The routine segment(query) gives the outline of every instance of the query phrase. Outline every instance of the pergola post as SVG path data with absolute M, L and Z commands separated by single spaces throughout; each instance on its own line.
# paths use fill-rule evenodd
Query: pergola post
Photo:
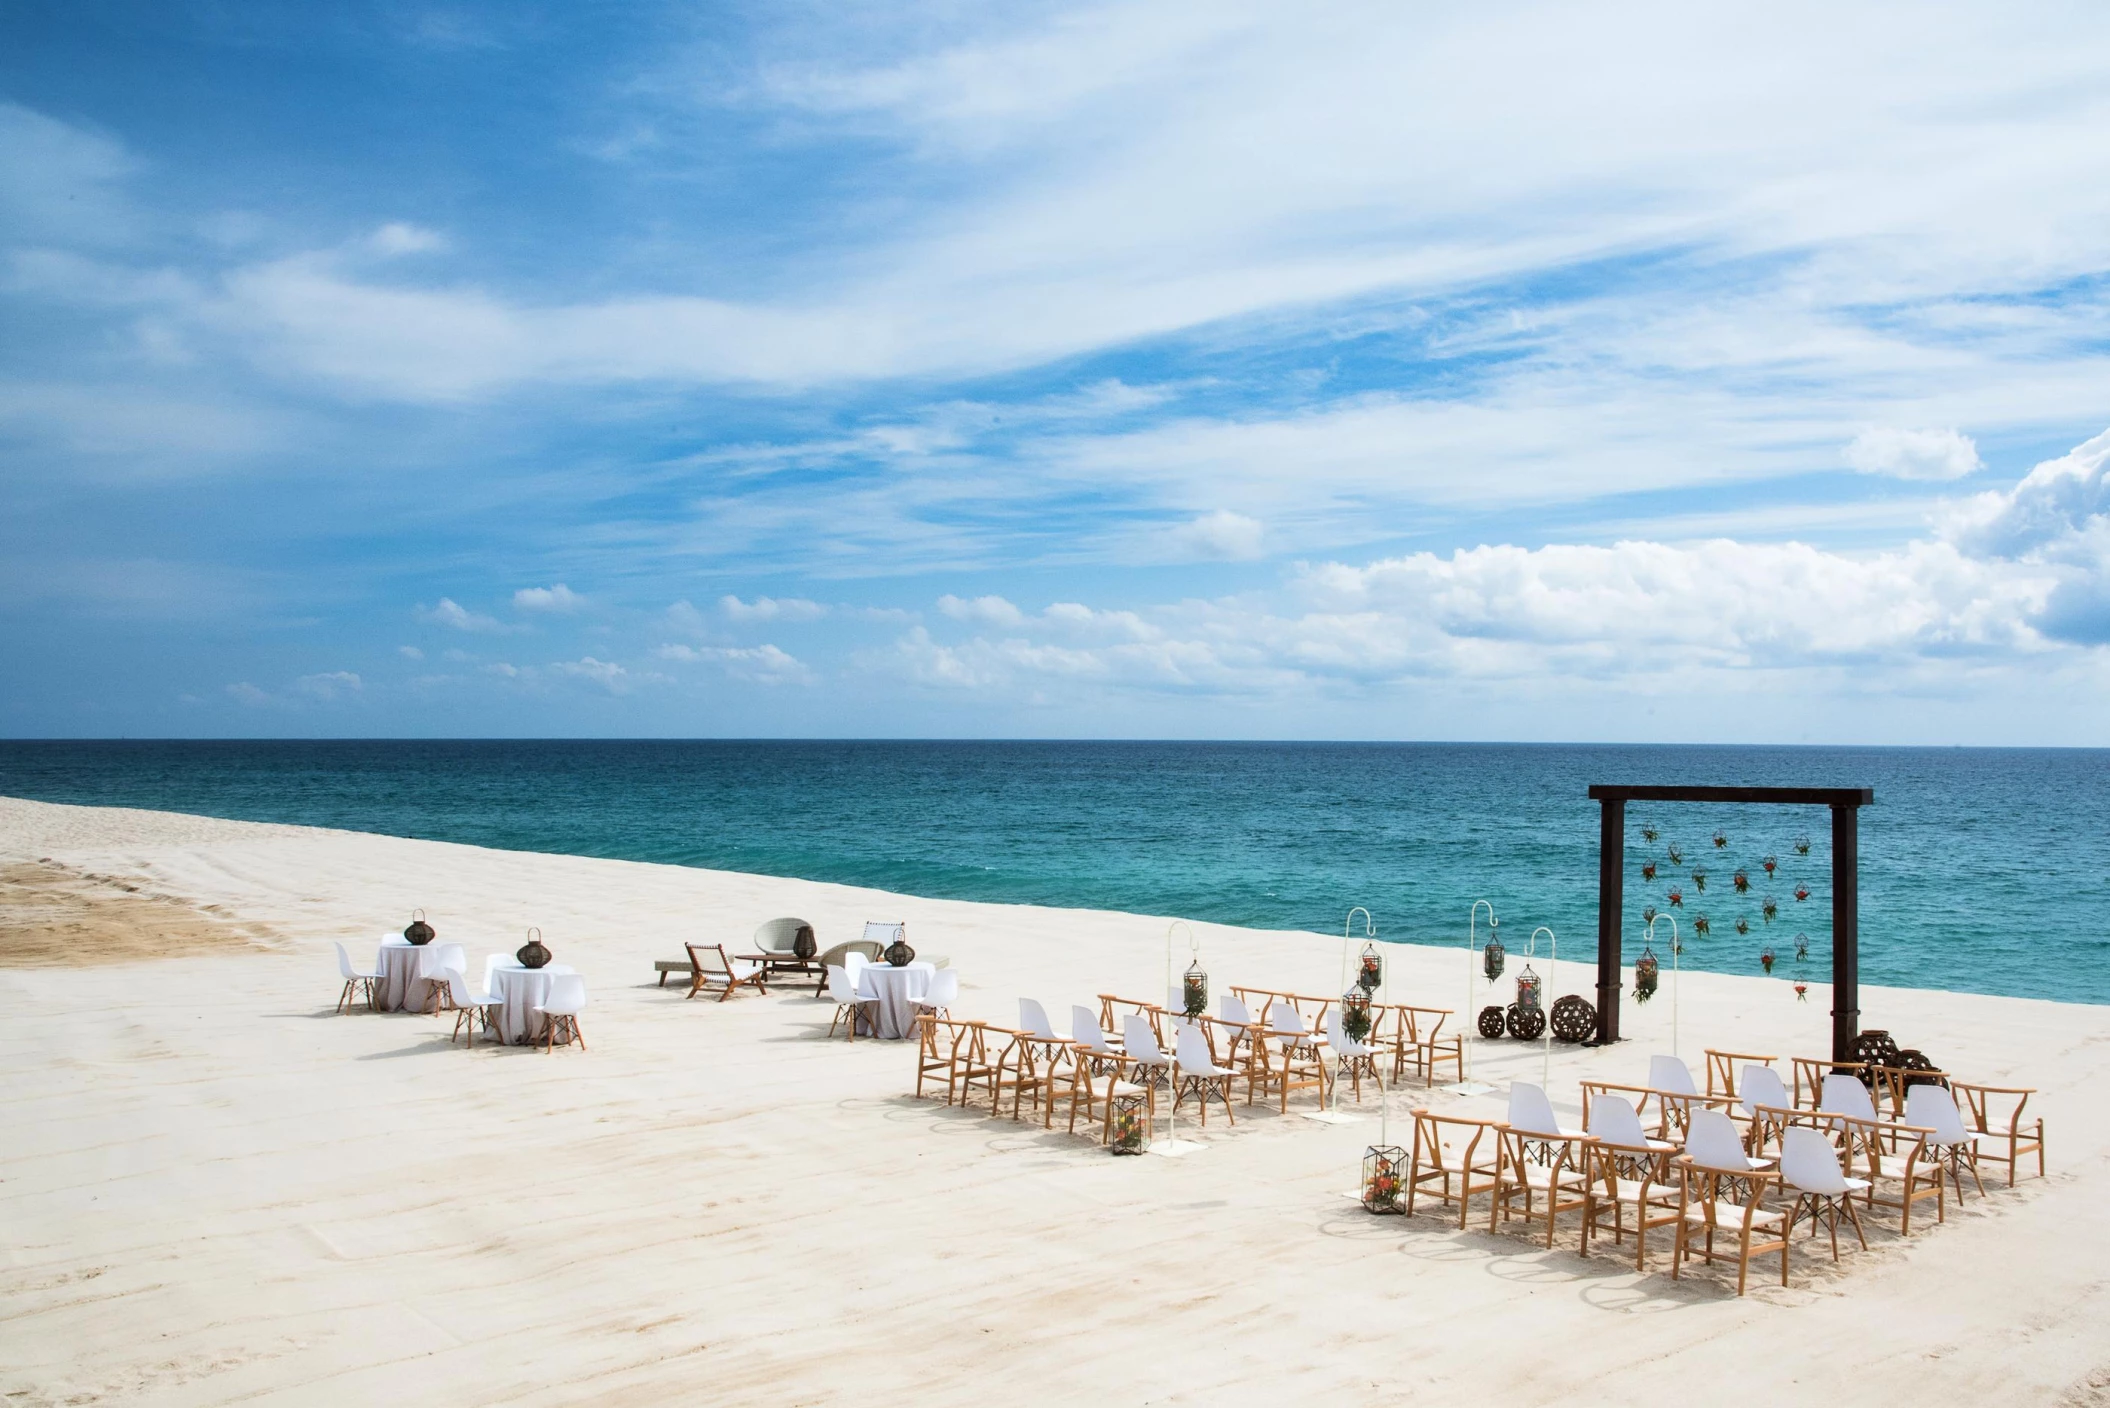
M 1625 831 L 1625 802 L 1623 798 L 1601 798 L 1600 859 L 1597 967 L 1597 1043 L 1602 1044 L 1619 1040 L 1619 1005 L 1622 983 L 1623 843 Z
M 1858 807 L 1834 804 L 1831 809 L 1832 831 L 1833 1061 L 1849 1061 L 1858 1031 Z

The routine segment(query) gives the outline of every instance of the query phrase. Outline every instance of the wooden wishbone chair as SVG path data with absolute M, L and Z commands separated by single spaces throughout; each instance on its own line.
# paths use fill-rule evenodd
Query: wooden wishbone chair
M 2010 1188 L 2015 1184 L 2017 1163 L 2024 1155 L 2035 1154 L 2040 1178 L 2045 1175 L 2043 1118 L 2037 1117 L 2025 1124 L 2023 1114 L 2030 1097 L 2038 1092 L 2033 1088 L 2003 1087 L 1952 1080 L 1951 1088 L 1960 1098 L 1967 1127 L 2005 1145 L 2005 1153 L 1984 1152 L 1979 1156 L 1988 1162 L 2006 1165 Z

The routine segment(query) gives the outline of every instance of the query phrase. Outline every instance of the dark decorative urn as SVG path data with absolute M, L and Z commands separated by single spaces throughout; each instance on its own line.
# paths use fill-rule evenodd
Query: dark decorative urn
M 436 935 L 436 931 L 425 919 L 425 912 L 420 908 L 414 911 L 412 923 L 403 931 L 403 936 L 408 943 L 414 946 L 423 946 L 431 942 Z
M 528 942 L 516 951 L 516 957 L 523 967 L 529 969 L 539 969 L 547 965 L 553 956 L 550 950 L 541 942 L 539 928 L 530 928 Z
M 896 936 L 893 942 L 884 949 L 883 955 L 888 964 L 897 968 L 905 967 L 915 960 L 915 951 L 905 940 L 905 925 L 895 929 Z
M 796 930 L 792 946 L 794 955 L 800 962 L 810 962 L 817 953 L 817 939 L 812 925 L 802 924 Z

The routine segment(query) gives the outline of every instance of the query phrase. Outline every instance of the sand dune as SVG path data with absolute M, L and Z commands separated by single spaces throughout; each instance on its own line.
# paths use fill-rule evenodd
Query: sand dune
M 2051 1177 L 1950 1208 L 1947 1222 L 1902 1240 L 1885 1223 L 1839 1267 L 1798 1249 L 1789 1289 L 1762 1277 L 1742 1301 L 1720 1272 L 1639 1275 L 1619 1256 L 1577 1257 L 1571 1219 L 1551 1252 L 1524 1232 L 1364 1215 L 1346 1197 L 1379 1118 L 1336 1128 L 1253 1109 L 1187 1160 L 1111 1159 L 1091 1141 L 912 1099 L 909 1045 L 823 1040 L 830 1005 L 794 991 L 706 1004 L 654 986 L 649 962 L 696 938 L 740 944 L 763 917 L 800 913 L 833 941 L 867 918 L 898 918 L 964 975 L 960 1013 L 1010 1022 L 1019 994 L 1058 1004 L 1162 989 L 1164 918 L 917 899 L 816 883 L 150 813 L 0 800 L 0 1068 L 7 1075 L 0 1177 L 8 1260 L 0 1275 L 0 1391 L 9 1403 L 1233 1403 L 1434 1401 L 1464 1403 L 2110 1402 L 2110 1293 L 2098 1263 L 2110 1241 L 2109 1008 L 1890 989 L 1865 990 L 1866 1018 L 1973 1079 L 2034 1084 L 2050 1128 Z M 408 1014 L 335 1016 L 334 938 L 364 958 L 416 905 L 472 955 L 512 950 L 532 923 L 591 986 L 587 1052 L 449 1047 L 444 1024 Z M 1687 974 L 1678 997 L 1679 1044 L 1810 1055 L 1826 1045 L 1826 989 L 1799 1005 L 1785 982 Z M 1339 941 L 1194 925 L 1215 981 L 1337 987 Z M 1668 996 L 1626 1014 L 1627 1043 L 1551 1053 L 1556 1107 L 1574 1114 L 1577 1078 L 1638 1079 L 1672 1035 Z M 1395 948 L 1395 994 L 1453 1007 L 1464 999 L 1463 949 Z M 1536 1079 L 1542 1052 L 1502 1041 L 1477 1048 L 1478 1075 Z M 1498 1104 L 1412 1090 L 1398 1097 L 1499 1113 Z M 1583 965 L 1562 963 L 1548 994 L 1587 990 Z

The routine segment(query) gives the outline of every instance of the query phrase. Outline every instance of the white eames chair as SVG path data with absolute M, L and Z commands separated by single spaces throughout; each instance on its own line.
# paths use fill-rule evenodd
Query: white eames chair
M 1786 1285 L 1788 1264 L 1787 1218 L 1763 1206 L 1766 1193 L 1781 1181 L 1779 1173 L 1762 1171 L 1764 1161 L 1748 1158 L 1733 1121 L 1718 1109 L 1693 1109 L 1689 1122 L 1684 1156 L 1677 1162 L 1682 1174 L 1672 1276 L 1677 1280 L 1686 1258 L 1697 1253 L 1707 1261 L 1733 1256 L 1738 1266 L 1737 1294 L 1745 1294 L 1750 1264 L 1760 1255 L 1779 1253 L 1781 1284 Z M 1735 1238 L 1735 1251 L 1717 1250 L 1717 1235 Z
M 1657 1154 L 1673 1152 L 1678 1147 L 1674 1142 L 1652 1138 L 1645 1133 L 1634 1106 L 1624 1097 L 1607 1092 L 1597 1095 L 1591 1102 L 1587 1133 L 1607 1144 L 1631 1150 L 1644 1150 Z M 1512 1092 L 1512 1112 L 1515 1107 L 1514 1086 Z
M 1097 1015 L 1089 1008 L 1081 1004 L 1074 1004 L 1072 1010 L 1072 1038 L 1080 1049 L 1095 1056 L 1114 1056 L 1120 1054 L 1120 1041 L 1099 1027 Z
M 1347 1037 L 1339 1010 L 1330 1008 L 1326 1015 L 1326 1037 L 1335 1059 L 1333 1077 L 1336 1095 L 1338 1081 L 1344 1073 L 1350 1078 L 1357 1103 L 1360 1104 L 1360 1079 L 1366 1073 L 1382 1088 L 1376 1061 L 1376 1046 Z
M 826 971 L 827 992 L 837 1005 L 830 1024 L 828 1036 L 833 1037 L 840 1026 L 848 1040 L 853 1042 L 858 1021 L 867 1019 L 865 1009 L 876 1005 L 876 999 L 865 999 L 858 996 L 855 975 L 847 965 L 828 965 Z
M 370 1011 L 375 1008 L 374 984 L 384 976 L 378 969 L 370 972 L 355 969 L 343 942 L 336 942 L 335 947 L 343 986 L 336 1008 L 339 1015 L 348 1012 L 355 998 L 363 994 Z
M 1771 1160 L 1747 1156 L 1741 1137 L 1729 1117 L 1718 1110 L 1695 1109 L 1692 1114 L 1683 1151 L 1693 1162 L 1710 1171 L 1755 1171 L 1767 1167 Z
M 1922 1084 L 1910 1087 L 1906 1093 L 1905 1124 L 1932 1131 L 1925 1137 L 1925 1145 L 1946 1167 L 1954 1181 L 1960 1203 L 1963 1197 L 1960 1173 L 1968 1166 L 1981 1197 L 1985 1194 L 1977 1167 L 1978 1143 L 1993 1137 L 1969 1131 L 1950 1092 L 1938 1085 Z
M 1868 1089 L 1855 1076 L 1833 1072 L 1826 1074 L 1823 1081 L 1818 1108 L 1823 1112 L 1843 1115 L 1872 1124 L 1879 1120 Z
M 552 1051 L 560 1036 L 567 1044 L 575 1040 L 582 1051 L 587 1049 L 578 1018 L 587 1004 L 587 993 L 583 978 L 574 972 L 553 976 L 545 1000 L 533 1009 L 546 1020 L 544 1048 L 545 1053 Z
M 1739 1103 L 1746 1116 L 1755 1120 L 1761 1107 L 1779 1110 L 1793 1109 L 1787 1090 L 1778 1072 L 1770 1066 L 1748 1064 L 1743 1068 L 1738 1089 Z
M 486 989 L 473 992 L 461 971 L 444 970 L 444 980 L 449 986 L 451 1004 L 456 1013 L 455 1029 L 450 1036 L 450 1043 L 466 1034 L 468 1048 L 473 1049 L 476 1028 L 480 1021 L 487 1031 L 492 1025 L 489 1014 L 491 1009 L 502 1005 L 503 1000 Z
M 436 1015 L 452 1006 L 451 987 L 444 974 L 457 970 L 466 976 L 467 961 L 465 945 L 457 943 L 427 945 L 420 957 L 419 978 L 429 984 L 429 1010 Z
M 960 981 L 958 973 L 948 968 L 934 970 L 925 996 L 914 1004 L 918 1011 L 949 1018 L 949 1004 L 957 999 Z
M 1221 1099 L 1226 1112 L 1226 1118 L 1235 1124 L 1230 1101 L 1230 1087 L 1234 1072 L 1231 1067 L 1216 1066 L 1206 1037 L 1196 1025 L 1189 1023 L 1178 1028 L 1175 1044 L 1175 1061 L 1177 1076 L 1174 1097 L 1174 1109 L 1190 1092 L 1197 1097 L 1201 1108 L 1200 1123 L 1206 1129 L 1208 1101 L 1211 1096 Z
M 1791 1124 L 1782 1131 L 1780 1170 L 1786 1191 L 1794 1195 L 1785 1235 L 1791 1237 L 1794 1225 L 1807 1209 L 1811 1220 L 1811 1236 L 1815 1235 L 1820 1221 L 1828 1226 L 1834 1262 L 1839 1258 L 1837 1231 L 1839 1217 L 1843 1211 L 1864 1251 L 1868 1244 L 1852 1200 L 1855 1194 L 1866 1194 L 1871 1186 L 1866 1180 L 1845 1176 L 1832 1142 L 1819 1130 Z
M 1544 1089 L 1534 1084 L 1515 1082 L 1510 1086 L 1508 1125 L 1512 1129 L 1529 1135 L 1568 1139 L 1585 1137 L 1583 1132 L 1559 1126 Z
M 1132 1080 L 1139 1084 L 1153 1086 L 1169 1076 L 1170 1060 L 1160 1049 L 1149 1021 L 1140 1014 L 1130 1013 L 1123 1018 L 1123 1043 L 1125 1052 L 1132 1064 Z
M 1699 1093 L 1688 1066 L 1681 1058 L 1673 1055 L 1657 1055 L 1651 1057 L 1648 1084 L 1651 1089 L 1677 1095 L 1694 1096 Z

